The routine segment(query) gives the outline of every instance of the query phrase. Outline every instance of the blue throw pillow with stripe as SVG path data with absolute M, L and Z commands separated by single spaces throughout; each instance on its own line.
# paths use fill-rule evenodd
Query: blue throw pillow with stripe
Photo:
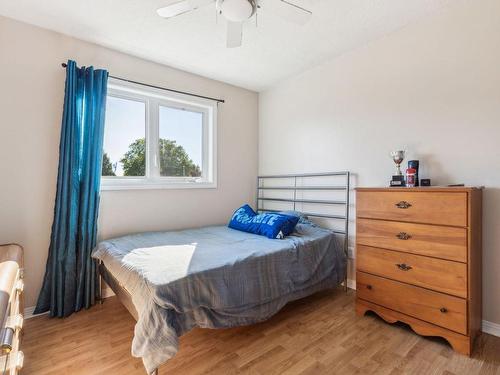
M 272 239 L 281 239 L 291 234 L 300 219 L 298 217 L 279 213 L 266 213 L 258 214 L 247 204 L 246 204 L 235 211 L 228 225 L 230 228 L 246 232 L 262 235 Z

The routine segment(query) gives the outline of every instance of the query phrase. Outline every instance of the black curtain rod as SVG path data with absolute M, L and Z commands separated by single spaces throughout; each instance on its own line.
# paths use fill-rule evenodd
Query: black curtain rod
M 167 91 L 186 95 L 215 101 L 218 103 L 225 103 L 225 100 L 196 94 L 191 93 L 167 88 L 153 85 L 140 82 L 127 79 L 111 75 L 108 76 L 111 77 L 111 78 L 131 83 L 148 87 Z M 66 63 L 63 63 L 60 65 L 64 68 L 68 67 Z

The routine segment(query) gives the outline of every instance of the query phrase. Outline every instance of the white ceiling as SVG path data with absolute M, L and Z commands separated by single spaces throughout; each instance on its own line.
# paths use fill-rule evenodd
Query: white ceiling
M 153 61 L 257 91 L 265 90 L 279 81 L 370 41 L 381 37 L 459 0 L 293 0 L 294 2 L 312 10 L 314 15 L 308 24 L 301 26 L 289 23 L 266 11 L 266 0 L 262 0 L 262 8 L 259 12 L 257 28 L 254 20 L 244 25 L 243 47 L 228 50 L 225 46 L 225 24 L 221 17 L 216 24 L 215 7 L 209 6 L 172 19 L 163 19 L 156 15 L 156 8 L 173 3 L 177 0 L 0 0 L 0 14 L 115 49 Z

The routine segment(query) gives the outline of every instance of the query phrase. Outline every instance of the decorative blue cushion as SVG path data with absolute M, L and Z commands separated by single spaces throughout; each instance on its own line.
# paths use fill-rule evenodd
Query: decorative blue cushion
M 279 214 L 291 216 L 295 216 L 299 218 L 298 224 L 310 225 L 311 226 L 317 227 L 317 225 L 313 223 L 313 222 L 309 220 L 308 216 L 303 213 L 298 211 L 289 210 L 287 211 L 281 211 L 277 213 Z
M 228 225 L 231 228 L 243 231 L 247 231 L 246 229 L 251 223 L 252 218 L 257 215 L 255 211 L 247 204 L 236 210 L 233 215 Z
M 228 225 L 231 228 L 251 233 L 262 235 L 272 239 L 281 239 L 291 234 L 299 220 L 298 217 L 277 213 L 270 213 L 256 214 L 254 210 L 248 205 L 245 205 L 235 211 Z

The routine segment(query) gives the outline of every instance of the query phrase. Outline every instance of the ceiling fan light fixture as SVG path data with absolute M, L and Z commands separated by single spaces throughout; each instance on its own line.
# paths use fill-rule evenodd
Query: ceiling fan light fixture
M 242 22 L 252 17 L 256 9 L 256 5 L 254 0 L 217 0 L 217 8 L 226 19 L 233 22 Z
M 254 15 L 261 6 L 262 0 L 177 0 L 176 2 L 161 8 L 157 9 L 158 15 L 165 18 L 170 18 L 190 12 L 207 5 L 211 5 L 215 2 L 217 12 L 221 14 L 227 21 L 227 29 L 226 46 L 229 48 L 241 47 L 242 43 L 243 24 Z M 287 19 L 295 23 L 304 24 L 311 18 L 312 12 L 304 8 L 289 1 L 295 0 L 265 0 L 266 7 L 269 5 L 270 10 L 282 18 Z

